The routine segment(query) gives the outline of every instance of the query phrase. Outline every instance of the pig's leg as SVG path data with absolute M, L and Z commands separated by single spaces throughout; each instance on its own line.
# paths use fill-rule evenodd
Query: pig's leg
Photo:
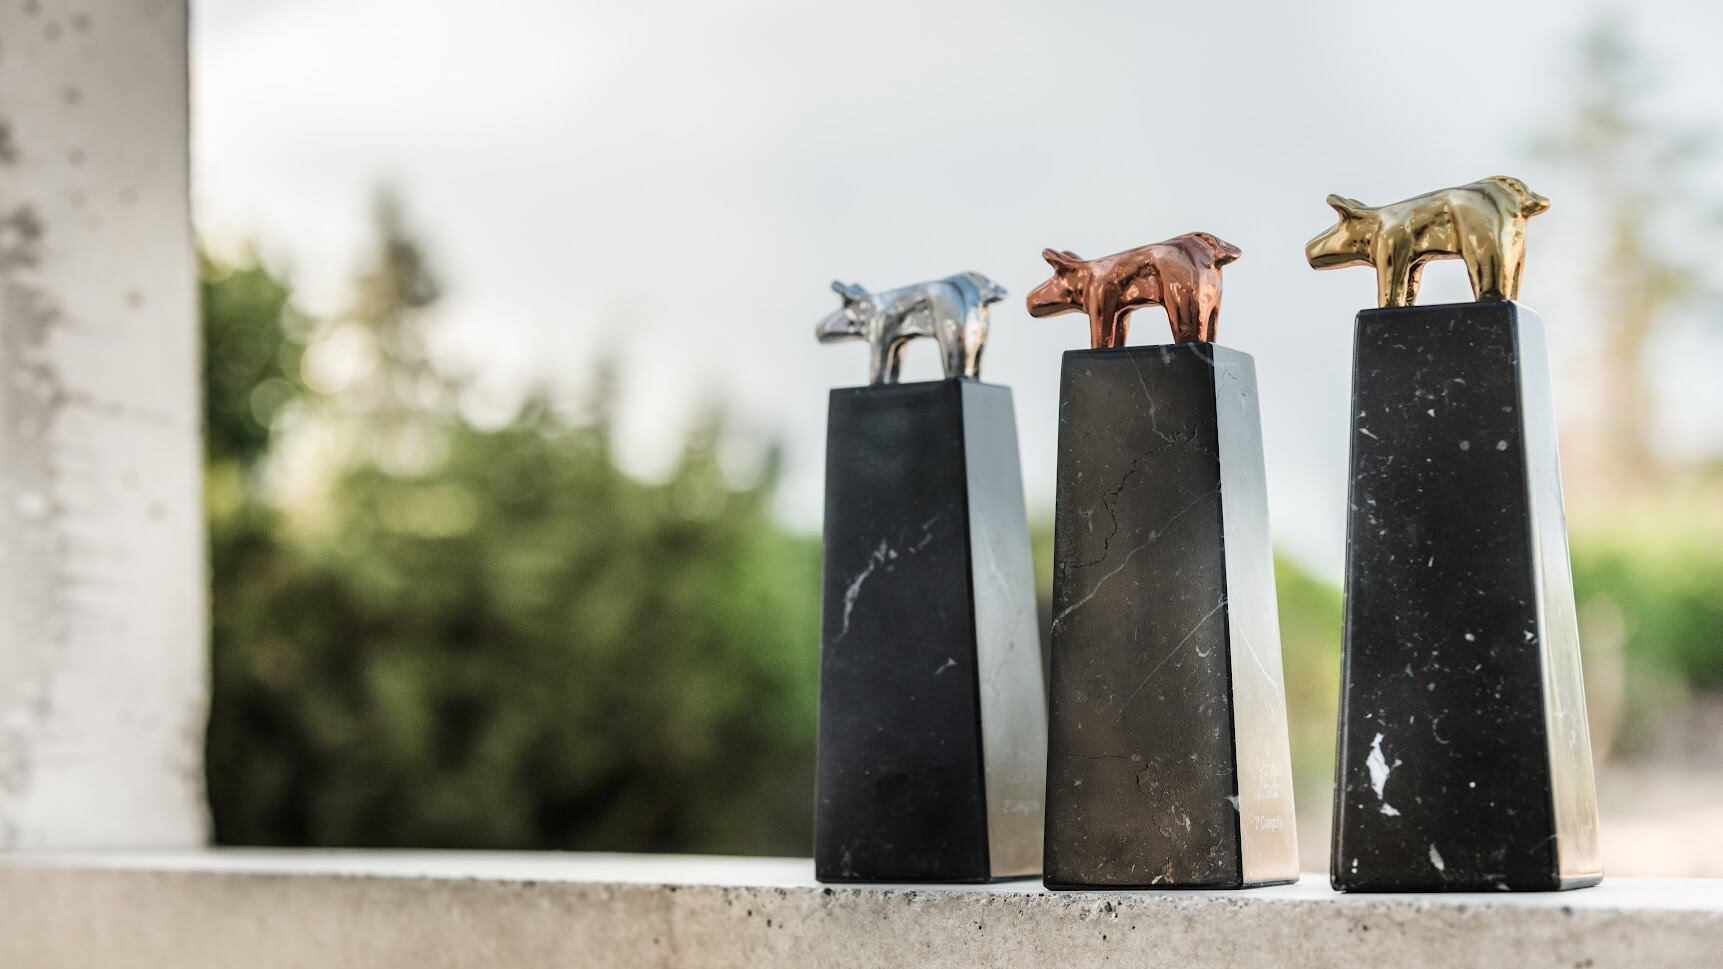
M 967 363 L 966 342 L 963 321 L 950 315 L 941 315 L 933 321 L 936 338 L 941 350 L 944 375 L 948 378 L 953 378 L 970 375 L 966 372 Z
M 1196 342 L 1211 343 L 1215 341 L 1218 326 L 1219 292 L 1207 292 L 1199 302 L 1199 325 L 1196 332 L 1192 335 Z
M 902 339 L 895 334 L 883 335 L 870 343 L 870 384 L 896 383 L 901 368 L 902 348 Z
M 1493 234 L 1480 235 L 1472 252 L 1465 257 L 1475 299 L 1481 300 L 1505 298 L 1501 244 L 1499 237 Z
M 1406 305 L 1413 305 L 1416 300 L 1421 283 L 1421 275 L 1427 260 L 1414 260 L 1409 267 L 1404 297 Z
M 1381 246 L 1375 260 L 1378 274 L 1378 304 L 1383 307 L 1409 306 L 1411 301 L 1408 291 L 1412 285 L 1412 257 L 1409 242 L 1402 240 L 1399 244 L 1391 243 Z
M 1524 222 L 1520 221 L 1510 225 L 1504 251 L 1504 299 L 1517 299 L 1523 274 L 1524 258 Z
M 907 340 L 901 339 L 892 343 L 888 352 L 888 382 L 893 383 L 899 382 L 904 353 L 903 353 Z
M 1088 310 L 1091 333 L 1091 349 L 1101 349 L 1113 346 L 1112 337 L 1114 325 L 1114 307 L 1101 304 L 1092 306 Z
M 1197 295 L 1186 290 L 1177 294 L 1177 298 L 1167 304 L 1168 315 L 1174 341 L 1178 343 L 1198 342 L 1202 340 L 1201 334 L 1205 328 L 1204 314 Z
M 988 334 L 990 320 L 988 312 L 984 305 L 973 309 L 968 313 L 958 333 L 962 356 L 962 376 L 972 379 L 980 379 L 981 358 Z
M 1524 252 L 1522 247 L 1518 252 L 1514 253 L 1505 271 L 1503 298 L 1508 299 L 1517 299 L 1524 267 Z
M 1192 287 L 1175 272 L 1163 272 L 1159 303 L 1164 307 L 1174 343 L 1189 342 L 1200 317 L 1195 294 Z
M 1091 324 L 1091 348 L 1096 349 L 1116 348 L 1125 344 L 1125 326 L 1124 316 L 1117 304 L 1107 300 L 1097 300 L 1087 305 L 1086 310 Z
M 1105 346 L 1109 348 L 1121 348 L 1127 344 L 1131 313 L 1134 307 L 1115 305 L 1108 311 L 1107 318 L 1110 322 L 1106 336 Z
M 1218 319 L 1223 293 L 1219 270 L 1206 275 L 1199 291 L 1199 307 L 1201 314 L 1201 328 L 1196 338 L 1201 342 L 1212 343 L 1216 340 L 1218 329 Z
M 950 378 L 973 376 L 969 371 L 970 363 L 968 320 L 962 300 L 930 299 L 913 314 L 918 323 L 915 332 L 935 338 L 940 351 L 944 376 Z
M 1191 342 L 1194 323 L 1187 315 L 1185 311 L 1177 309 L 1178 304 L 1168 304 L 1168 322 L 1173 343 L 1184 343 Z

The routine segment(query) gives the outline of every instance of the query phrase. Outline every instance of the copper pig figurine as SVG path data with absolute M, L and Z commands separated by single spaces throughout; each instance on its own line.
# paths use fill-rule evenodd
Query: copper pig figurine
M 1338 224 L 1307 243 L 1306 254 L 1309 265 L 1318 270 L 1357 265 L 1373 265 L 1377 272 L 1379 307 L 1408 306 L 1414 304 L 1424 263 L 1434 259 L 1459 258 L 1465 260 L 1475 300 L 1517 299 L 1523 269 L 1527 218 L 1547 210 L 1550 203 L 1513 177 L 1497 176 L 1374 208 L 1335 194 L 1326 199 L 1340 217 Z
M 1089 316 L 1092 349 L 1118 348 L 1126 344 L 1129 313 L 1145 305 L 1164 305 L 1175 342 L 1214 342 L 1222 290 L 1221 268 L 1241 256 L 1240 249 L 1206 232 L 1192 232 L 1161 242 L 1086 261 L 1069 251 L 1044 250 L 1043 257 L 1054 269 L 1053 277 L 1035 288 L 1027 297 L 1028 313 L 1038 318 L 1079 311 Z

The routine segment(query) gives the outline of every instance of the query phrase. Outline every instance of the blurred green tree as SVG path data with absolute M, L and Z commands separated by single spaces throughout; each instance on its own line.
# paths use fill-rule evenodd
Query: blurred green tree
M 267 453 L 272 429 L 281 412 L 304 393 L 298 377 L 303 321 L 292 311 L 289 286 L 260 265 L 254 253 L 243 253 L 235 261 L 223 261 L 205 255 L 200 258 L 200 293 L 203 319 L 205 436 L 208 464 L 249 471 Z
M 438 286 L 396 200 L 384 196 L 377 209 L 378 247 L 356 283 L 353 307 L 331 319 L 295 327 L 288 285 L 254 261 L 204 264 L 205 330 L 210 361 L 210 468 L 236 467 L 233 488 L 210 492 L 214 579 L 214 691 L 208 747 L 209 784 L 218 842 L 244 844 L 659 850 L 805 854 L 811 839 L 812 758 L 817 686 L 818 541 L 782 532 L 768 512 L 778 464 L 773 457 L 744 485 L 727 481 L 716 460 L 725 425 L 714 416 L 688 436 L 681 461 L 664 482 L 637 481 L 611 459 L 611 380 L 600 379 L 584 413 L 565 413 L 543 392 L 530 395 L 506 427 L 480 428 L 460 415 L 463 383 L 447 374 L 424 348 Z M 294 439 L 313 439 L 326 481 L 298 506 L 270 501 L 261 471 Z M 294 392 L 281 403 L 254 390 L 275 380 Z

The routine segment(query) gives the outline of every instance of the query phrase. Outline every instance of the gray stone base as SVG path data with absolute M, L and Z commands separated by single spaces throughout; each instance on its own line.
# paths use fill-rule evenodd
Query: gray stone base
M 1306 875 L 1298 884 L 1239 892 L 1046 893 L 1036 881 L 916 888 L 819 886 L 809 860 L 529 854 L 432 854 L 221 851 L 147 856 L 0 856 L 0 967 L 319 967 L 385 969 L 690 966 L 807 969 L 814 967 L 1072 967 L 1085 966 L 1430 969 L 1507 965 L 1515 968 L 1715 967 L 1723 932 L 1723 881 L 1611 879 L 1595 889 L 1565 894 L 1337 895 L 1320 875 Z

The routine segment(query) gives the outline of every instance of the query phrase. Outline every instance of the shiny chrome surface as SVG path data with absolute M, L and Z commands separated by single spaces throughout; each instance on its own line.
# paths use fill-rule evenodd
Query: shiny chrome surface
M 963 410 L 976 659 L 991 873 L 995 878 L 1039 875 L 1042 871 L 1048 733 L 1046 687 L 1042 666 L 1033 568 L 1016 427 L 1010 391 L 1002 387 L 965 384 Z
M 1026 299 L 1030 314 L 1038 318 L 1080 311 L 1089 317 L 1093 350 L 1126 346 L 1129 314 L 1141 306 L 1164 305 L 1175 343 L 1214 342 L 1222 291 L 1221 268 L 1240 257 L 1240 249 L 1206 232 L 1192 232 L 1161 242 L 1086 261 L 1071 251 L 1045 249 L 1042 256 L 1054 270 L 1053 277 L 1035 288 Z
M 1598 807 L 1581 659 L 1581 650 L 1566 529 L 1552 378 L 1542 316 L 1521 306 L 1517 344 L 1522 358 L 1520 395 L 1524 418 L 1525 462 L 1538 597 L 1538 646 L 1544 666 L 1544 699 L 1558 868 L 1563 885 L 1589 885 L 1602 877 Z
M 1293 778 L 1258 389 L 1253 357 L 1221 346 L 1214 351 L 1216 409 L 1221 490 L 1227 497 L 1223 522 L 1229 651 L 1232 674 L 1232 709 L 1242 871 L 1246 885 L 1278 883 L 1297 879 L 1299 870 Z
M 1437 259 L 1459 258 L 1465 260 L 1475 300 L 1517 299 L 1523 270 L 1527 219 L 1548 209 L 1550 203 L 1513 177 L 1498 176 L 1376 207 L 1334 194 L 1326 198 L 1339 216 L 1338 223 L 1306 244 L 1308 264 L 1319 270 L 1360 265 L 1374 266 L 1377 272 L 1379 307 L 1414 305 L 1424 263 Z
M 988 306 L 1004 298 L 1006 289 L 979 273 L 965 272 L 940 280 L 874 293 L 859 285 L 833 281 L 832 288 L 843 304 L 820 321 L 815 336 L 822 343 L 862 340 L 869 345 L 869 384 L 898 383 L 904 345 L 918 337 L 934 338 L 940 347 L 945 376 L 979 379 L 981 358 L 989 328 Z

